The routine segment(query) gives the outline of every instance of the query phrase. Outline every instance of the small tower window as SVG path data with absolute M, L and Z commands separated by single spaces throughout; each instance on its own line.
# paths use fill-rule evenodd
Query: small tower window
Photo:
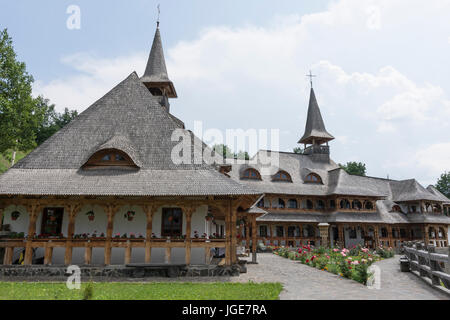
M 307 175 L 305 179 L 305 182 L 310 183 L 314 183 L 321 184 L 322 182 L 322 180 L 319 175 L 318 175 L 314 173 L 311 173 Z
M 241 177 L 241 179 L 246 179 L 261 180 L 261 177 L 258 171 L 254 169 L 250 168 L 244 171 Z

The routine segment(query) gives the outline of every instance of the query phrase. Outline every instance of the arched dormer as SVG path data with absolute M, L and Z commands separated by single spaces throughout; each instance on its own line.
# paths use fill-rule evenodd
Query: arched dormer
M 311 173 L 306 176 L 304 181 L 305 183 L 309 183 L 322 184 L 322 180 L 320 176 L 318 174 L 314 173 Z
M 261 180 L 261 176 L 259 172 L 255 169 L 253 168 L 249 168 L 245 170 L 244 170 L 241 175 L 241 179 L 242 179 Z
M 105 168 L 117 167 L 128 168 L 138 168 L 138 167 L 128 154 L 118 149 L 112 148 L 104 149 L 98 151 L 91 155 L 91 156 L 88 160 L 83 166 L 84 169 Z
M 287 171 L 280 170 L 272 177 L 272 181 L 279 181 L 292 182 L 292 179 L 289 173 L 285 172 Z

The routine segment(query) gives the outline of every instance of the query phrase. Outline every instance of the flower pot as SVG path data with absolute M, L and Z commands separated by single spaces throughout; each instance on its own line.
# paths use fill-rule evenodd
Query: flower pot
M 12 222 L 13 221 L 16 221 L 17 219 L 17 217 L 11 217 Z
M 91 215 L 93 216 L 88 216 L 88 220 L 90 221 L 94 221 L 95 216 Z
M 132 221 L 133 219 L 133 217 L 128 217 L 127 219 L 128 221 Z

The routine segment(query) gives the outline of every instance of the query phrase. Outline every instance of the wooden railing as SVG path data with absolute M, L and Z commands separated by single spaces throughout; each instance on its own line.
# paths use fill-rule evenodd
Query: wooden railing
M 79 239 L 47 239 L 49 240 L 39 239 L 27 240 L 11 239 L 7 240 L 3 239 L 0 243 L 0 247 L 5 248 L 3 263 L 5 265 L 11 265 L 13 262 L 13 256 L 14 248 L 44 248 L 44 265 L 52 265 L 53 248 L 65 248 L 64 265 L 70 265 L 72 261 L 72 252 L 73 248 L 85 248 L 84 259 L 84 263 L 90 266 L 92 259 L 92 248 L 104 248 L 104 264 L 108 266 L 111 262 L 111 248 L 124 248 L 124 264 L 128 264 L 131 262 L 132 248 L 145 248 L 145 262 L 149 264 L 151 257 L 151 248 L 165 248 L 165 263 L 171 263 L 171 250 L 174 248 L 185 248 L 185 256 L 186 264 L 190 264 L 191 248 L 205 248 L 205 264 L 209 264 L 211 248 L 226 248 L 226 243 L 225 239 L 214 239 L 206 240 L 202 239 L 180 240 L 165 240 L 161 239 L 148 241 L 144 239 L 121 239 L 101 240 Z
M 403 244 L 403 248 L 406 256 L 410 264 L 410 270 L 425 280 L 430 279 L 433 286 L 443 289 L 442 284 L 446 289 L 443 290 L 450 294 L 450 247 L 448 254 L 442 254 L 436 253 L 436 250 L 434 246 L 426 246 L 422 243 L 416 243 L 408 242 Z

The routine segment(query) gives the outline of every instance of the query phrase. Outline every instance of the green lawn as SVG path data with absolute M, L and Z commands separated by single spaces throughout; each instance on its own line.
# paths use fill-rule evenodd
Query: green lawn
M 176 282 L 168 283 L 143 283 L 101 282 L 83 283 L 80 290 L 68 290 L 65 283 L 27 282 L 0 282 L 0 300 L 62 300 L 83 299 L 83 296 L 88 292 L 87 287 L 92 286 L 92 300 L 210 300 L 273 300 L 278 299 L 282 288 L 280 283 L 203 283 L 191 283 L 187 282 L 183 283 Z

